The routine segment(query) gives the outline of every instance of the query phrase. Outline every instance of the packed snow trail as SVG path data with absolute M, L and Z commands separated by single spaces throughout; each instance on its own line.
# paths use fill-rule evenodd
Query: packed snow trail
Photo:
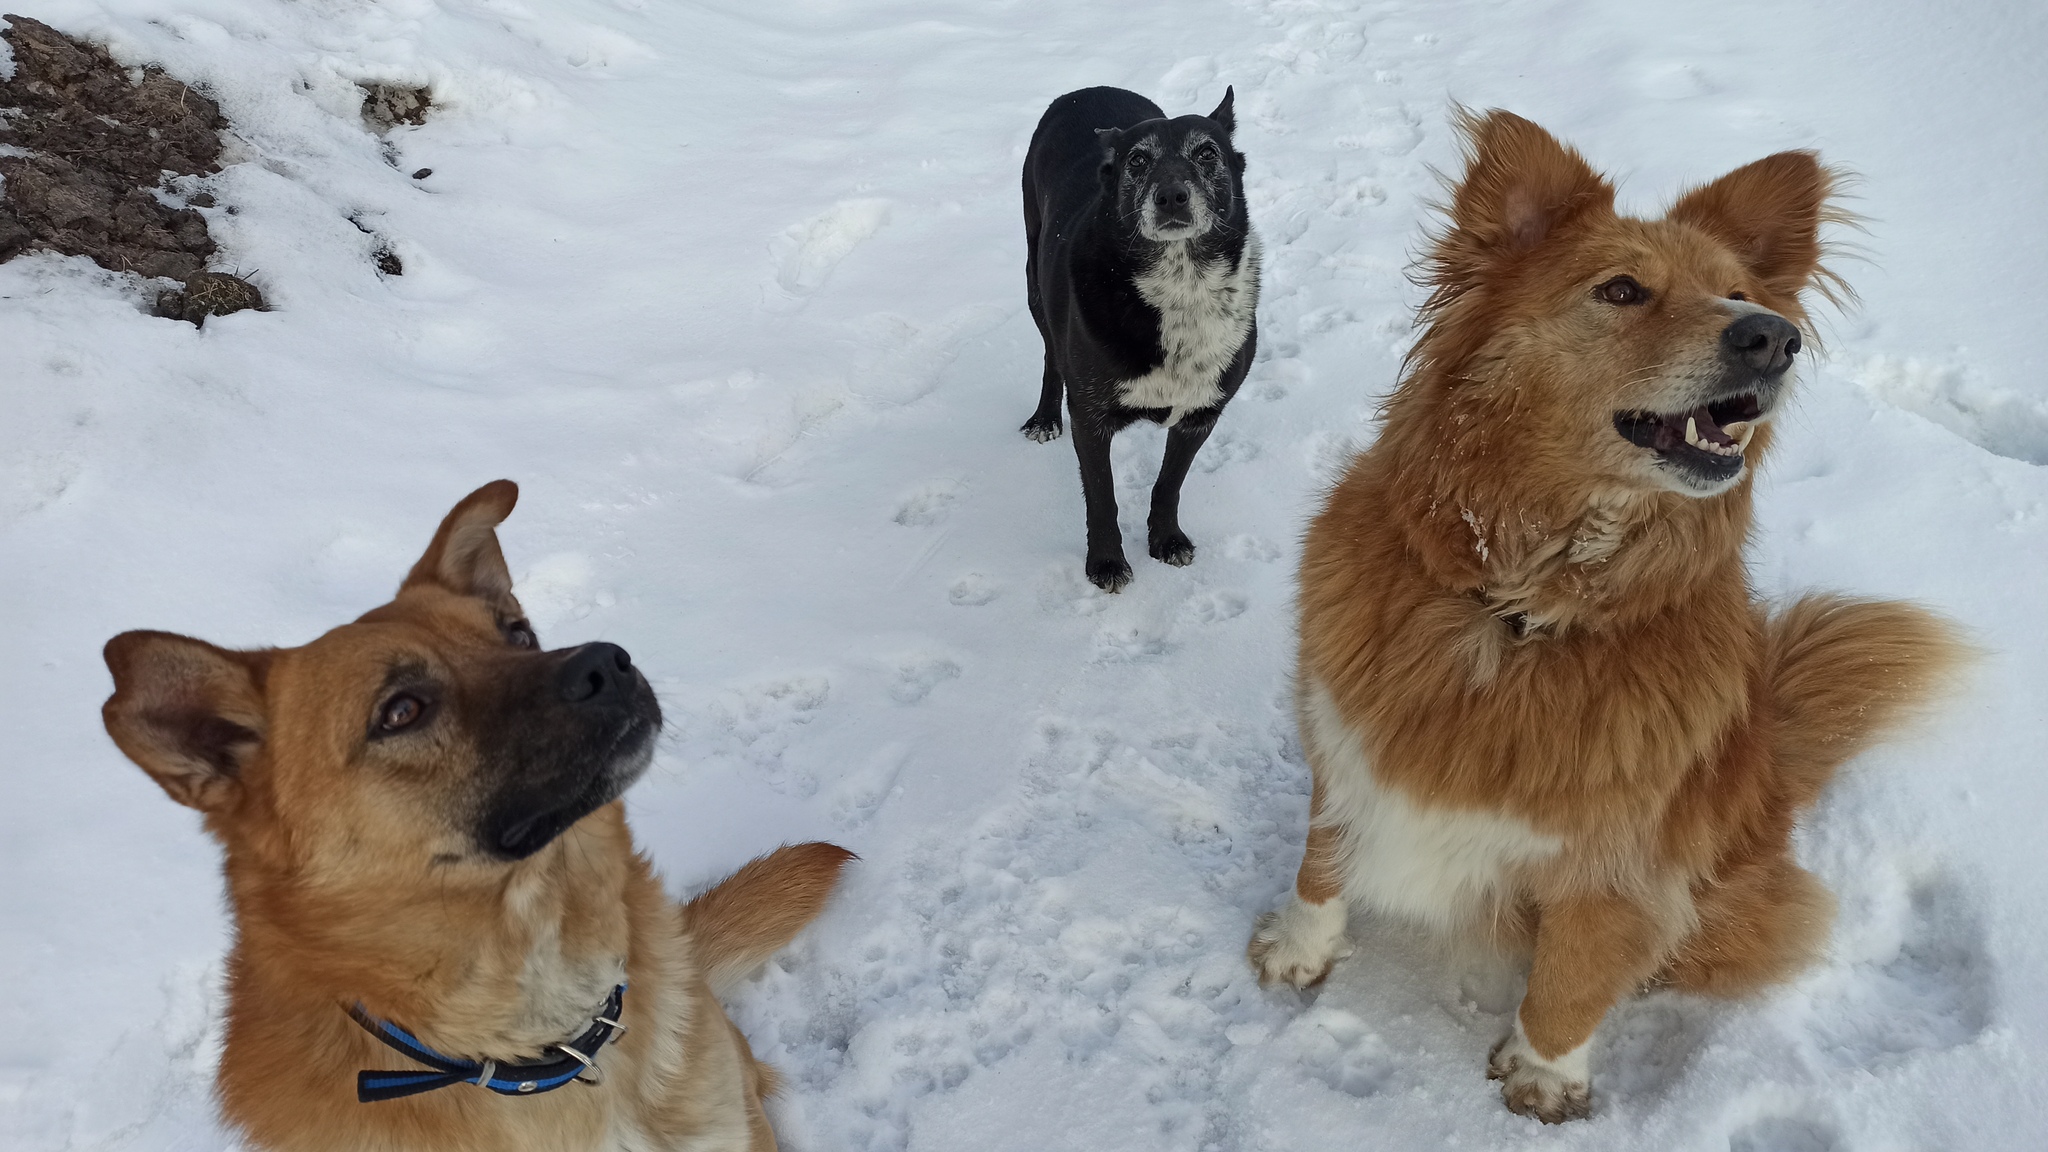
M 2036 825 L 2048 802 L 2048 620 L 2037 608 L 2048 537 L 2047 237 L 2036 224 L 2048 172 L 2048 13 L 2014 1 L 1929 16 L 1899 0 L 1794 11 L 1749 0 L 1691 14 L 1618 3 L 759 3 L 51 0 L 30 14 L 209 88 L 240 135 L 208 216 L 224 253 L 276 306 L 189 326 L 148 318 L 139 287 L 81 261 L 33 254 L 0 266 L 0 470 L 0 714 L 10 741 L 0 851 L 15 883 L 0 892 L 0 1145 L 19 1148 L 225 1148 L 208 1100 L 226 935 L 214 846 L 103 737 L 101 643 L 126 627 L 172 628 L 226 644 L 298 643 L 386 598 L 455 498 L 498 475 L 524 486 L 504 546 L 544 642 L 618 641 L 655 680 L 670 721 L 655 771 L 629 796 L 638 835 L 680 895 L 781 842 L 826 836 L 864 856 L 827 917 L 734 999 L 735 1018 L 789 1081 L 772 1114 L 789 1149 L 1665 1148 L 1744 1152 L 2033 1149 L 2048 1143 L 2038 1092 L 2048 1045 L 2048 870 Z M 1362 948 L 1312 994 L 1259 990 L 1241 954 L 1251 922 L 1292 879 L 1308 798 L 1291 719 L 1292 577 L 1301 525 L 1396 377 L 1417 292 L 1403 276 L 1454 152 L 1450 100 L 1523 112 L 1583 149 L 1638 212 L 1769 151 L 1808 146 L 1860 173 L 1859 311 L 1829 315 L 1760 490 L 1755 574 L 1772 596 L 1815 585 L 1919 599 L 1965 622 L 1988 654 L 1975 680 L 1918 735 L 1857 760 L 1802 833 L 1801 852 L 1842 901 L 1831 957 L 1780 993 L 1735 1006 L 1658 993 L 1619 1006 L 1595 1050 L 1595 1117 L 1553 1130 L 1507 1113 L 1482 1068 L 1520 993 L 1515 977 L 1383 923 L 1353 923 Z M 1018 171 L 1033 123 L 1053 95 L 1092 83 L 1138 89 L 1173 113 L 1207 109 L 1234 84 L 1254 218 L 1268 246 L 1259 361 L 1187 481 L 1182 522 L 1201 550 L 1186 570 L 1141 560 L 1129 590 L 1106 598 L 1083 579 L 1080 491 L 1070 444 L 1026 441 L 1041 355 L 1023 300 Z M 432 85 L 437 114 L 379 140 L 358 117 L 362 81 Z M 1127 538 L 1137 541 L 1161 434 L 1136 428 L 1115 446 Z

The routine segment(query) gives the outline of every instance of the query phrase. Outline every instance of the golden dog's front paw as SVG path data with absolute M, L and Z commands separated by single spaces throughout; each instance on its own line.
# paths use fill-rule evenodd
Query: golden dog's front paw
M 1342 898 L 1312 905 L 1292 896 L 1286 906 L 1259 918 L 1246 953 L 1262 984 L 1287 984 L 1299 988 L 1313 987 L 1328 976 L 1335 962 L 1352 954 L 1355 948 L 1344 932 L 1347 909 Z
M 1502 1096 L 1509 1110 L 1551 1124 L 1589 1117 L 1591 1104 L 1586 1044 L 1553 1060 L 1542 1057 L 1529 1045 L 1518 1025 L 1516 1031 L 1496 1044 L 1488 1059 L 1488 1078 L 1502 1081 Z

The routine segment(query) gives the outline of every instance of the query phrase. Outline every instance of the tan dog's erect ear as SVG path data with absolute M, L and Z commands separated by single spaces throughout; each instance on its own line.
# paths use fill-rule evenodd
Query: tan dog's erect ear
M 239 774 L 263 739 L 265 724 L 262 683 L 272 657 L 268 651 L 232 652 L 192 638 L 163 632 L 129 631 L 110 640 L 103 653 L 115 683 L 115 691 L 102 708 L 105 727 L 118 746 L 177 802 L 202 811 L 217 811 L 231 806 L 240 795 Z
M 512 580 L 494 530 L 512 511 L 518 498 L 518 486 L 510 480 L 497 480 L 485 485 L 465 497 L 447 514 L 428 548 L 401 585 L 401 590 L 432 583 L 457 593 L 494 601 L 511 599 Z
M 1514 261 L 1585 210 L 1612 209 L 1614 191 L 1575 150 L 1565 146 L 1535 123 L 1498 108 L 1481 115 L 1459 107 L 1453 117 L 1465 144 L 1466 172 L 1453 191 L 1449 229 L 1439 240 L 1431 257 L 1436 284 L 1455 293 L 1492 268 Z
M 1812 151 L 1791 151 L 1775 154 L 1739 168 L 1710 183 L 1687 192 L 1673 205 L 1666 218 L 1696 226 L 1730 247 L 1774 294 L 1790 300 L 1808 286 L 1818 286 L 1833 299 L 1843 286 L 1821 267 L 1824 250 L 1818 233 L 1822 222 L 1851 220 L 1848 215 L 1828 203 L 1838 184 L 1837 174 L 1824 167 Z

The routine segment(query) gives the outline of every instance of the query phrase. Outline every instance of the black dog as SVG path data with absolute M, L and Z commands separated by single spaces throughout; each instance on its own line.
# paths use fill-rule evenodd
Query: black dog
M 1062 392 L 1071 413 L 1087 511 L 1087 575 L 1100 589 L 1117 592 L 1133 577 L 1122 546 L 1109 456 L 1113 434 L 1142 417 L 1170 429 L 1148 521 L 1149 555 L 1172 565 L 1190 564 L 1196 550 L 1177 524 L 1180 488 L 1194 457 L 1243 381 L 1255 354 L 1260 248 L 1250 228 L 1242 188 L 1244 157 L 1231 146 L 1233 95 L 1229 90 L 1211 115 L 1169 118 L 1151 101 L 1122 89 L 1101 87 L 1072 92 L 1053 101 L 1035 131 L 1023 172 L 1029 306 L 1047 349 L 1041 400 L 1022 432 L 1041 443 L 1060 436 Z

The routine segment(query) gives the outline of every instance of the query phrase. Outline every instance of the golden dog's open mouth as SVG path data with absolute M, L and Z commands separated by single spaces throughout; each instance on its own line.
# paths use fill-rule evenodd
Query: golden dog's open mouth
M 1742 468 L 1744 453 L 1753 435 L 1762 409 L 1757 394 L 1745 392 L 1685 411 L 1674 413 L 1627 411 L 1614 414 L 1616 432 L 1630 442 L 1655 452 L 1663 461 L 1710 481 L 1732 477 Z

